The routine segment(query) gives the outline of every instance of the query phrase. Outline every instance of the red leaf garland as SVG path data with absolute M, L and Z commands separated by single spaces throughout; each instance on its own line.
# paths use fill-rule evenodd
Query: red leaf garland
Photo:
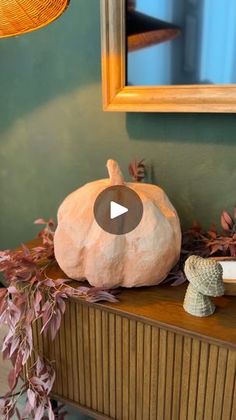
M 90 302 L 108 301 L 113 302 L 117 301 L 113 291 L 84 287 L 73 288 L 67 283 L 71 280 L 62 278 L 55 280 L 47 275 L 48 268 L 55 263 L 53 239 L 55 226 L 51 219 L 47 222 L 43 219 L 38 219 L 34 224 L 46 226 L 39 234 L 43 244 L 30 249 L 23 244 L 20 249 L 12 251 L 8 250 L 0 252 L 0 270 L 4 275 L 8 287 L 0 290 L 0 326 L 4 324 L 8 326 L 9 330 L 4 340 L 2 348 L 3 357 L 12 360 L 13 368 L 9 374 L 8 380 L 11 393 L 15 389 L 20 375 L 26 369 L 26 379 L 19 393 L 27 393 L 27 400 L 22 419 L 26 417 L 30 419 L 42 419 L 48 411 L 48 419 L 54 419 L 54 414 L 51 405 L 49 395 L 55 379 L 55 372 L 53 366 L 41 356 L 37 354 L 33 348 L 32 324 L 41 318 L 43 325 L 41 333 L 50 334 L 53 341 L 61 325 L 61 320 L 66 308 L 66 300 L 70 297 L 79 297 Z M 0 406 L 1 412 L 5 420 L 20 416 L 16 406 L 17 398 L 7 393 Z M 31 367 L 29 362 L 32 353 L 35 353 L 36 363 Z M 63 419 L 65 414 L 59 410 L 56 415 L 58 419 Z

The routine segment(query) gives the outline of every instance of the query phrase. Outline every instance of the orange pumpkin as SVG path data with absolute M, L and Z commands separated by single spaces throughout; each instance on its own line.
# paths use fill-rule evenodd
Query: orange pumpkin
M 78 280 L 83 280 L 87 279 L 92 286 L 110 288 L 119 286 L 128 287 L 134 287 L 152 285 L 156 285 L 165 279 L 169 272 L 179 259 L 181 244 L 181 230 L 178 216 L 174 208 L 163 190 L 155 185 L 140 183 L 126 183 L 117 163 L 110 159 L 107 163 L 109 179 L 100 180 L 89 183 L 69 195 L 60 206 L 58 213 L 58 226 L 55 233 L 54 245 L 56 258 L 61 269 L 71 278 Z M 132 232 L 122 235 L 113 235 L 103 230 L 95 221 L 93 209 L 96 198 L 104 189 L 114 185 L 126 185 L 137 193 L 143 203 L 143 217 L 138 226 Z

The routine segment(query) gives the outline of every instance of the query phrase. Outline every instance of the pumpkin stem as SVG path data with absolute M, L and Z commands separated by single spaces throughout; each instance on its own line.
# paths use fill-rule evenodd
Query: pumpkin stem
M 107 167 L 110 179 L 112 185 L 123 185 L 124 183 L 124 178 L 117 162 L 111 159 L 110 158 L 107 162 Z

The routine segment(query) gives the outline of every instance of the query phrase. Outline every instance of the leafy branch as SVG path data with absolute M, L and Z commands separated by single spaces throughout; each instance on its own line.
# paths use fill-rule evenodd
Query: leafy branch
M 182 239 L 181 255 L 178 263 L 170 273 L 164 283 L 171 282 L 173 286 L 179 285 L 183 283 L 187 280 L 185 276 L 183 268 L 186 260 L 189 256 L 195 254 L 204 257 L 221 256 L 236 257 L 236 205 L 232 217 L 225 209 L 221 215 L 221 230 L 219 233 L 214 225 L 208 230 L 204 231 L 198 223 L 194 223 L 192 227 L 188 231 L 183 232 Z
M 41 332 L 45 335 L 50 334 L 53 341 L 61 325 L 61 320 L 66 308 L 66 300 L 71 297 L 78 297 L 90 302 L 108 301 L 113 302 L 118 301 L 113 292 L 97 288 L 83 287 L 73 288 L 67 283 L 71 280 L 64 278 L 53 279 L 48 274 L 49 269 L 55 262 L 53 239 L 55 226 L 52 220 L 47 221 L 40 219 L 34 223 L 46 226 L 40 233 L 41 245 L 30 249 L 23 244 L 19 250 L 0 252 L 0 270 L 4 275 L 8 287 L 0 289 L 0 325 L 7 325 L 8 331 L 2 346 L 3 359 L 10 359 L 13 366 L 8 377 L 9 391 L 0 402 L 0 409 L 5 420 L 13 418 L 39 420 L 45 417 L 45 411 L 47 411 L 49 420 L 53 420 L 55 416 L 51 405 L 49 396 L 55 380 L 55 372 L 51 362 L 46 360 L 43 355 L 37 354 L 33 347 L 33 324 L 42 319 L 42 328 Z M 26 393 L 26 406 L 21 416 L 17 407 L 18 397 Z M 25 380 L 21 387 L 19 395 L 13 393 L 19 381 L 24 372 Z M 57 411 L 56 418 L 63 420 L 65 413 Z M 32 354 L 36 361 L 32 366 L 31 362 Z

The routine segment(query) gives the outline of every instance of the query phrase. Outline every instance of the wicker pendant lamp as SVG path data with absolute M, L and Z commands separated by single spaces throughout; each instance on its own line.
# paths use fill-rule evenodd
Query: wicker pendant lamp
M 139 12 L 135 10 L 136 4 L 136 0 L 128 0 L 127 21 L 127 28 L 128 50 L 129 52 L 134 51 L 154 45 L 167 41 L 171 40 L 177 37 L 181 32 L 179 27 L 175 25 L 158 19 Z
M 69 4 L 69 0 L 0 0 L 0 38 L 14 36 L 33 31 L 47 25 L 59 17 L 65 10 Z

